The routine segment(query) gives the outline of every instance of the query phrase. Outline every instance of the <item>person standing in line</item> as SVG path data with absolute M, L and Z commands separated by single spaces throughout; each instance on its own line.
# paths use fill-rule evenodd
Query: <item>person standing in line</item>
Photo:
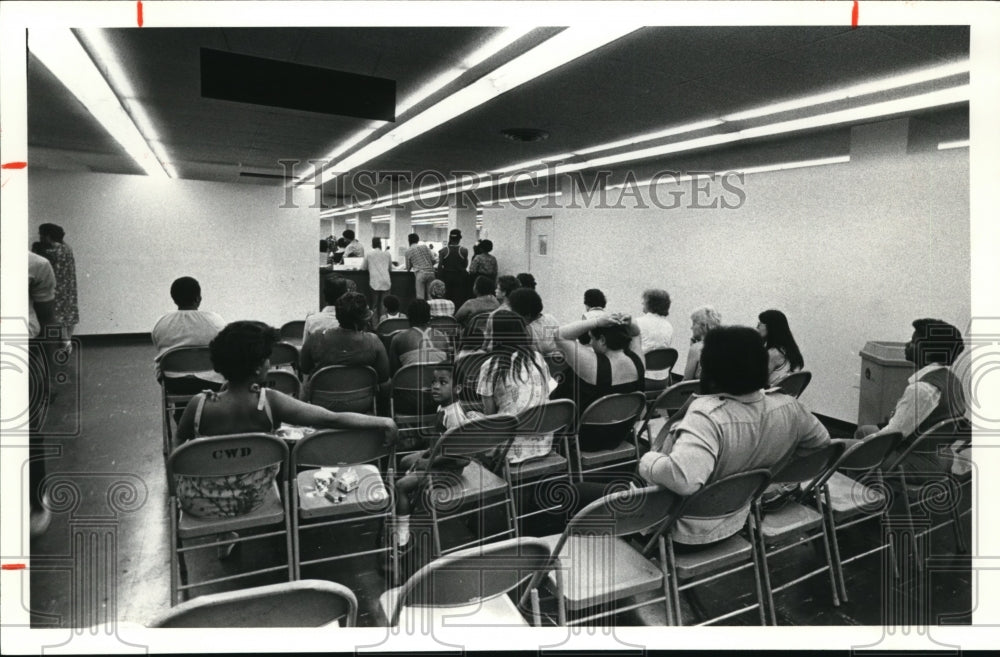
M 79 322 L 76 272 L 73 251 L 63 240 L 65 233 L 62 227 L 51 223 L 44 223 L 39 228 L 40 240 L 45 251 L 45 255 L 51 263 L 56 279 L 55 311 L 57 320 L 61 326 L 63 340 L 67 349 L 72 349 L 70 341 L 74 328 Z
M 428 299 L 430 295 L 428 289 L 431 283 L 435 280 L 434 259 L 427 246 L 419 243 L 420 239 L 418 233 L 411 233 L 408 237 L 409 247 L 405 253 L 406 271 L 414 271 L 416 292 L 416 299 Z
M 474 282 L 478 276 L 483 276 L 490 280 L 492 285 L 496 285 L 498 273 L 498 264 L 496 258 L 491 255 L 493 248 L 493 244 L 491 240 L 485 239 L 480 241 L 477 246 L 478 252 L 473 258 L 468 269 L 469 278 Z
M 391 286 L 390 272 L 392 263 L 391 254 L 382 250 L 381 238 L 375 236 L 372 240 L 372 250 L 365 256 L 364 267 L 369 273 L 369 285 L 372 291 L 371 306 L 374 313 L 374 320 L 376 325 L 382 313 L 382 303 Z
M 346 242 L 347 242 L 344 253 L 344 258 L 353 257 L 359 257 L 363 258 L 365 255 L 365 250 L 362 244 L 356 239 L 354 230 L 346 229 L 342 234 Z
M 461 306 L 466 299 L 467 273 L 469 262 L 469 255 L 468 250 L 460 245 L 462 234 L 459 229 L 452 229 L 449 234 L 449 244 L 440 251 L 437 270 L 438 278 L 446 283 L 447 297 L 453 303 L 456 308 Z
M 47 497 L 40 492 L 40 485 L 45 477 L 44 440 L 41 431 L 49 401 L 49 377 L 48 364 L 51 353 L 51 341 L 47 340 L 50 331 L 59 325 L 55 310 L 56 306 L 56 277 L 51 263 L 45 258 L 29 251 L 28 258 L 29 326 L 28 345 L 30 358 L 29 375 L 29 488 L 30 536 L 36 536 L 45 533 L 52 519 Z

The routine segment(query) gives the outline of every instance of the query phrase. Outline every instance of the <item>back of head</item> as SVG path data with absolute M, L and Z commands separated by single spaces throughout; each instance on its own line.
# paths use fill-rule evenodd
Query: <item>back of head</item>
M 522 287 L 526 288 L 535 289 L 536 287 L 536 281 L 534 277 L 531 273 L 523 272 L 516 275 Z
M 671 300 L 667 291 L 660 289 L 648 289 L 644 291 L 643 296 L 648 312 L 663 316 L 668 316 L 671 304 Z
M 787 318 L 783 312 L 773 309 L 769 309 L 759 314 L 758 321 L 766 326 L 766 333 L 765 344 L 768 349 L 774 348 L 779 350 L 788 360 L 793 370 L 799 370 L 805 365 L 798 346 L 790 330 Z
M 323 294 L 326 305 L 335 305 L 339 298 L 349 291 L 349 280 L 345 278 L 337 276 L 338 277 L 328 277 L 324 279 L 323 286 Z
M 408 243 L 411 245 L 418 243 L 420 240 L 419 235 L 416 233 L 410 233 L 408 236 Z
M 201 295 L 200 285 L 197 280 L 192 277 L 184 276 L 173 281 L 170 290 L 171 297 L 176 305 L 180 308 L 190 307 L 196 305 Z
M 696 328 L 701 330 L 701 334 L 693 337 L 703 337 L 708 331 L 721 325 L 721 314 L 712 307 L 707 305 L 696 308 L 691 315 L 691 319 Z
M 342 237 L 337 240 L 337 247 L 341 248 L 341 249 L 345 248 L 348 244 L 348 240 L 343 237 Z
M 210 343 L 210 356 L 214 369 L 231 382 L 242 382 L 251 380 L 257 371 L 271 354 L 273 345 L 279 338 L 278 330 L 262 322 L 254 321 L 238 321 L 229 324 L 222 329 Z
M 531 335 L 528 330 L 524 318 L 515 312 L 504 310 L 500 310 L 492 316 L 492 330 L 493 350 L 525 349 L 530 347 L 532 343 Z
M 61 226 L 53 223 L 44 223 L 39 226 L 39 236 L 46 237 L 54 242 L 60 243 L 64 240 L 65 232 Z
M 336 316 L 338 321 L 343 328 L 358 330 L 362 329 L 370 318 L 372 313 L 368 306 L 367 298 L 363 294 L 356 292 L 348 292 L 341 296 L 336 303 Z
M 608 350 L 615 351 L 620 351 L 628 347 L 631 341 L 631 336 L 627 325 L 614 325 L 610 326 L 593 328 L 590 332 L 591 338 L 596 339 L 604 338 Z
M 428 291 L 431 297 L 435 299 L 446 297 L 446 286 L 444 282 L 436 278 L 428 287 Z
M 964 344 L 962 335 L 956 327 L 940 319 L 921 318 L 916 320 L 912 323 L 914 330 L 912 353 L 914 362 L 918 368 L 934 363 L 950 366 L 964 349 Z
M 521 287 L 520 281 L 515 276 L 507 275 L 502 275 L 497 280 L 497 286 L 505 297 L 509 297 L 511 293 Z
M 344 238 L 349 242 L 353 241 L 355 238 L 355 232 L 350 229 L 345 229 L 342 234 Z
M 765 388 L 768 382 L 768 354 L 763 340 L 758 332 L 752 328 L 739 326 L 728 326 L 711 329 L 705 336 L 701 357 L 701 392 L 706 393 L 726 393 L 734 395 L 746 394 Z
M 492 280 L 484 276 L 477 276 L 474 283 L 474 290 L 476 295 L 479 296 L 493 295 L 495 288 Z
M 409 306 L 407 310 L 407 318 L 411 326 L 415 326 L 422 327 L 427 325 L 431 317 L 430 307 L 427 301 L 422 299 L 415 299 Z
M 399 298 L 391 294 L 387 294 L 383 300 L 383 305 L 387 313 L 392 314 L 398 313 L 400 308 L 400 302 Z
M 453 229 L 449 232 L 448 243 L 450 245 L 455 245 L 459 244 L 462 238 L 462 232 L 458 229 Z
M 530 288 L 521 287 L 512 291 L 507 298 L 508 304 L 512 311 L 528 322 L 534 321 L 543 311 L 543 304 L 541 298 L 535 290 Z
M 482 253 L 490 253 L 493 249 L 493 245 L 492 241 L 488 239 L 484 239 L 479 243 L 480 249 Z
M 607 302 L 604 293 L 599 289 L 593 288 L 585 291 L 584 296 L 584 305 L 590 308 L 604 308 Z
M 380 250 L 382 249 L 382 242 L 380 237 L 373 237 L 371 243 L 373 249 Z

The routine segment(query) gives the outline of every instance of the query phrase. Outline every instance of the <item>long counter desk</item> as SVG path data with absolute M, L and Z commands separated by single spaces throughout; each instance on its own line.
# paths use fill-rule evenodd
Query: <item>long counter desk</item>
M 360 270 L 331 270 L 323 266 L 319 270 L 319 309 L 325 306 L 323 295 L 323 283 L 326 278 L 333 277 L 342 277 L 355 282 L 358 291 L 371 299 L 371 291 L 368 271 Z M 400 299 L 400 307 L 404 313 L 416 296 L 415 278 L 412 272 L 406 271 L 390 271 L 390 282 L 391 286 L 389 292 Z

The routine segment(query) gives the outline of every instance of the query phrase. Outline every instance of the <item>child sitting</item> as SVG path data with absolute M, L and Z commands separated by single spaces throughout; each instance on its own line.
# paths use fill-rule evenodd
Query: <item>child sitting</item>
M 461 473 L 470 462 L 470 458 L 458 457 L 438 456 L 433 463 L 429 464 L 432 448 L 425 451 L 406 455 L 401 461 L 401 466 L 408 472 L 396 482 L 397 544 L 399 548 L 405 547 L 410 541 L 410 523 L 411 509 L 430 469 L 435 473 Z M 433 369 L 433 379 L 431 387 L 431 396 L 439 405 L 437 413 L 436 431 L 441 434 L 450 429 L 458 427 L 472 420 L 484 417 L 481 413 L 474 411 L 466 412 L 459 399 L 462 385 L 454 380 L 452 366 L 447 363 Z
M 400 312 L 400 299 L 394 295 L 389 294 L 384 297 L 383 304 L 385 310 L 385 314 L 381 319 L 405 319 L 406 315 Z

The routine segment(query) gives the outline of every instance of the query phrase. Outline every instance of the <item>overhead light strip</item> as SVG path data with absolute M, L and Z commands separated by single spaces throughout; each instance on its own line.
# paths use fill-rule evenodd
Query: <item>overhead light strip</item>
M 746 175 L 760 173 L 823 166 L 846 163 L 850 162 L 850 155 L 830 157 L 744 168 L 727 169 L 709 173 L 705 172 L 675 177 L 669 176 L 635 182 L 623 183 L 607 186 L 607 190 L 621 189 L 627 186 L 644 186 L 655 183 L 656 186 L 685 183 L 698 178 L 716 176 L 733 173 Z
M 963 140 L 951 141 L 943 142 L 939 143 L 937 147 L 938 150 L 944 150 L 962 148 L 968 148 L 971 142 L 967 139 Z
M 41 29 L 31 28 L 28 34 L 28 48 L 62 83 L 147 174 L 153 177 L 168 178 L 169 174 L 158 156 L 126 110 L 110 85 L 76 37 L 69 29 Z M 152 125 L 141 110 L 138 114 L 148 130 L 152 133 Z M 114 57 L 110 57 L 111 62 L 103 62 L 109 70 L 120 67 Z M 123 90 L 131 90 L 124 79 L 115 82 L 123 85 Z M 155 133 L 146 134 L 151 141 L 156 139 Z

